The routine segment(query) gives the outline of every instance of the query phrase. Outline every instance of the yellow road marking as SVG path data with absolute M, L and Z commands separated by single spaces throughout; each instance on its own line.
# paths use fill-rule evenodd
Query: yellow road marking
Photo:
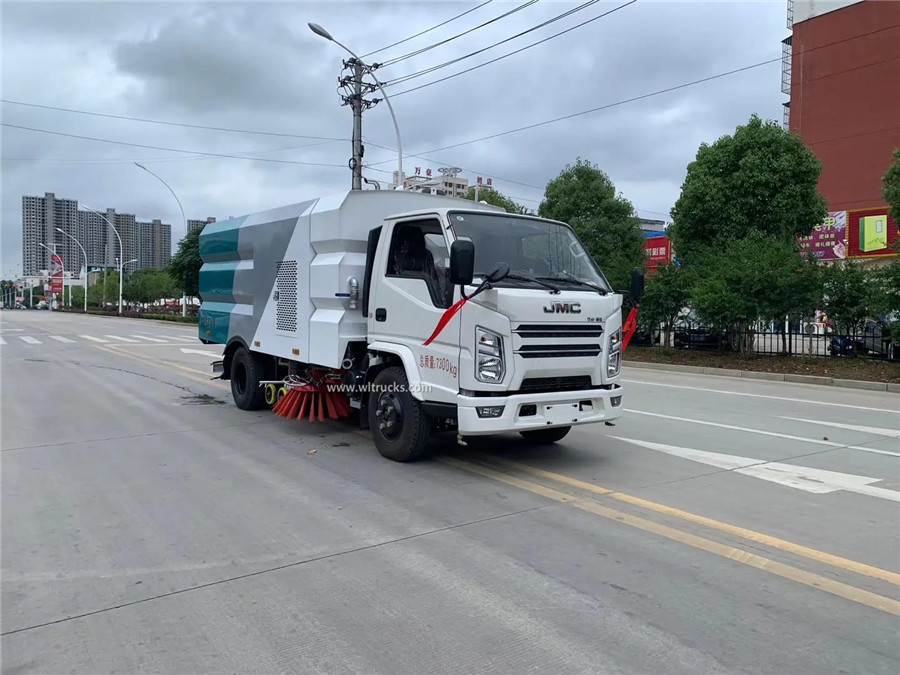
M 506 459 L 482 456 L 484 460 L 531 475 L 607 497 L 649 510 L 706 527 L 807 558 L 817 562 L 885 581 L 900 586 L 900 574 L 841 557 L 748 529 L 723 522 L 589 483 Z
M 619 522 L 764 571 L 894 615 L 900 616 L 900 601 L 873 593 L 733 547 L 667 526 L 606 507 L 592 500 L 578 500 L 570 495 L 481 466 L 454 458 L 445 457 L 440 460 L 444 463 L 509 485 L 517 487 L 562 503 L 567 503 L 586 512 Z

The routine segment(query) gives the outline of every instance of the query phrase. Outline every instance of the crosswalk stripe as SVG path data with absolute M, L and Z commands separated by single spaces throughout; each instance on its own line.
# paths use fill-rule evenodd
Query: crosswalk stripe
M 132 337 L 149 341 L 153 342 L 162 343 L 166 342 L 169 340 L 152 337 L 141 335 L 136 334 L 131 336 Z
M 63 343 L 74 343 L 75 341 L 65 337 L 61 336 L 49 336 L 51 340 L 52 339 Z
M 108 343 L 108 340 L 104 340 L 104 339 L 92 336 L 86 335 L 80 335 L 79 337 L 83 338 L 90 341 L 101 343 Z
M 29 336 L 18 336 L 21 340 L 29 344 L 42 344 L 41 341 Z
M 114 340 L 130 343 L 135 343 L 139 341 L 135 340 L 132 339 L 114 335 L 107 335 L 104 337 L 108 337 Z

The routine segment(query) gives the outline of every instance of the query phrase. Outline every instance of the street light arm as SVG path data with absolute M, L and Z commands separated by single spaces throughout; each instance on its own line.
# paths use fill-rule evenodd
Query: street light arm
M 185 229 L 185 235 L 187 235 L 187 221 L 184 209 L 180 200 L 175 192 L 168 183 L 159 176 L 150 170 L 145 166 L 135 161 L 134 164 L 159 180 L 169 191 L 175 199 L 181 212 Z

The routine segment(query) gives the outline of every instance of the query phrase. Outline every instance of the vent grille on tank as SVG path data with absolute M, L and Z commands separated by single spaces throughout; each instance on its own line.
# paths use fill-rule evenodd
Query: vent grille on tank
M 279 261 L 277 267 L 276 288 L 277 292 L 276 309 L 276 329 L 280 331 L 297 332 L 298 266 L 296 261 Z

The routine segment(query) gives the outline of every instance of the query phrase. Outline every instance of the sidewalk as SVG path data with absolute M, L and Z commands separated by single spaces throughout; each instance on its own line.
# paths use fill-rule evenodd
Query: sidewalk
M 846 388 L 900 393 L 900 383 L 893 383 L 840 379 L 828 377 L 760 372 L 719 368 L 651 363 L 624 360 L 622 364 L 624 368 L 677 372 L 726 377 L 820 385 L 841 387 Z

